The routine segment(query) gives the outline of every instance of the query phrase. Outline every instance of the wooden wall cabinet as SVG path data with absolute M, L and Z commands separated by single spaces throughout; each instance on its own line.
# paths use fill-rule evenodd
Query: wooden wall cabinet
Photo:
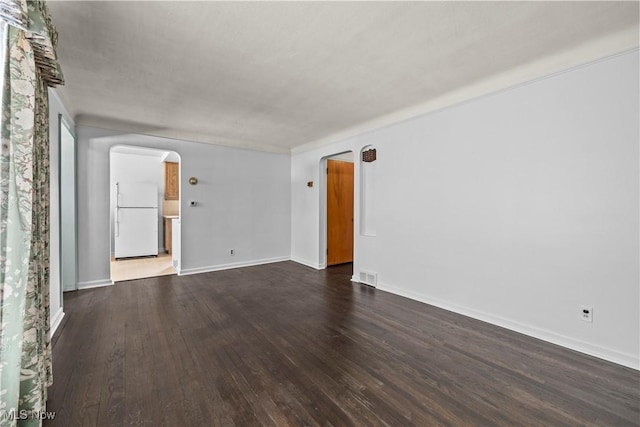
M 179 200 L 179 163 L 175 162 L 165 162 L 165 183 L 164 200 Z

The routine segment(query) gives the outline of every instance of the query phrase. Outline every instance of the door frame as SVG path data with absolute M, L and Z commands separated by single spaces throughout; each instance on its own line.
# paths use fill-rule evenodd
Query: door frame
M 59 215 L 58 222 L 59 243 L 58 241 L 59 259 L 59 277 L 61 301 L 61 307 L 63 307 L 63 293 L 77 290 L 79 273 L 78 262 L 78 217 L 77 162 L 77 138 L 74 128 L 61 112 L 58 116 L 58 208 Z M 62 183 L 63 167 L 66 162 L 73 162 L 73 189 L 66 188 Z M 63 133 L 63 126 L 71 136 L 73 151 L 71 158 L 63 158 L 65 150 L 64 150 L 62 137 Z M 71 230 L 67 230 L 63 225 L 64 217 L 70 213 L 73 217 L 73 226 Z M 73 236 L 67 236 L 73 242 L 68 242 L 73 246 L 72 253 L 69 253 L 64 249 L 69 246 L 64 244 L 64 235 L 70 232 Z M 67 270 L 64 265 L 71 268 L 70 274 L 72 277 L 71 283 L 64 284 Z M 73 207 L 71 212 L 65 209 L 65 201 L 70 199 L 73 203 Z
M 355 222 L 357 217 L 356 212 L 358 208 L 357 200 L 358 176 L 356 169 L 357 157 L 354 150 L 345 150 L 340 152 L 335 153 L 322 157 L 319 162 L 319 193 L 320 197 L 319 204 L 319 268 L 324 270 L 327 266 L 327 176 L 327 161 L 337 156 L 348 153 L 352 153 L 353 157 L 354 171 L 354 221 L 352 229 L 353 235 L 353 258 L 355 263 L 356 255 L 356 226 Z
M 108 150 L 109 155 L 108 166 L 107 181 L 109 188 L 109 201 L 110 213 L 112 210 L 114 199 L 114 193 L 111 187 L 112 169 L 111 158 L 112 150 L 119 147 L 127 147 L 139 150 L 139 149 L 160 152 L 169 152 L 177 155 L 179 167 L 178 177 L 179 189 L 179 194 L 182 195 L 182 182 L 181 178 L 182 174 L 182 156 L 178 150 L 171 148 L 159 148 L 159 147 L 119 142 L 110 146 Z M 109 248 L 109 278 L 112 284 L 115 283 L 112 276 L 111 263 L 114 252 L 114 244 L 113 240 L 114 232 L 114 224 L 111 216 L 109 219 Z M 178 257 L 178 266 L 173 265 L 177 276 L 181 275 L 182 253 L 181 248 Z M 178 209 L 179 216 L 182 223 L 182 201 L 179 202 Z M 158 228 L 164 225 L 159 223 Z M 181 240 L 182 233 L 179 235 Z

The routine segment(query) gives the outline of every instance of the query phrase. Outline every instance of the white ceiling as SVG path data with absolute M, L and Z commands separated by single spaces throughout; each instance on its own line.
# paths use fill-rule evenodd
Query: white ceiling
M 385 123 L 377 120 L 401 111 L 417 113 L 416 107 L 510 71 L 546 61 L 551 65 L 536 68 L 537 74 L 520 74 L 528 79 L 578 63 L 557 59 L 571 51 L 583 53 L 573 60 L 583 62 L 638 46 L 638 2 L 178 2 L 81 2 L 49 1 L 49 7 L 59 34 L 58 54 L 67 83 L 57 91 L 77 123 L 133 132 L 280 152 L 315 143 Z M 502 77 L 491 89 L 517 82 Z

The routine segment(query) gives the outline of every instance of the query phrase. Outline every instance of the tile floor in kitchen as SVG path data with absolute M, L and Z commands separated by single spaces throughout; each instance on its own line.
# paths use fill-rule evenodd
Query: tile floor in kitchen
M 157 257 L 137 258 L 123 259 L 115 261 L 112 257 L 111 266 L 111 279 L 115 282 L 144 278 L 177 274 L 172 265 L 172 259 L 170 254 L 162 253 Z

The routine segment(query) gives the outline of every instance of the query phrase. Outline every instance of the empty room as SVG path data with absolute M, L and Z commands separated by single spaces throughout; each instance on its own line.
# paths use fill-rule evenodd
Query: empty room
M 370 2 L 64 1 L 0 0 L 2 75 L 0 230 L 0 426 L 636 426 L 640 426 L 640 1 L 574 1 L 490 2 L 478 1 Z

